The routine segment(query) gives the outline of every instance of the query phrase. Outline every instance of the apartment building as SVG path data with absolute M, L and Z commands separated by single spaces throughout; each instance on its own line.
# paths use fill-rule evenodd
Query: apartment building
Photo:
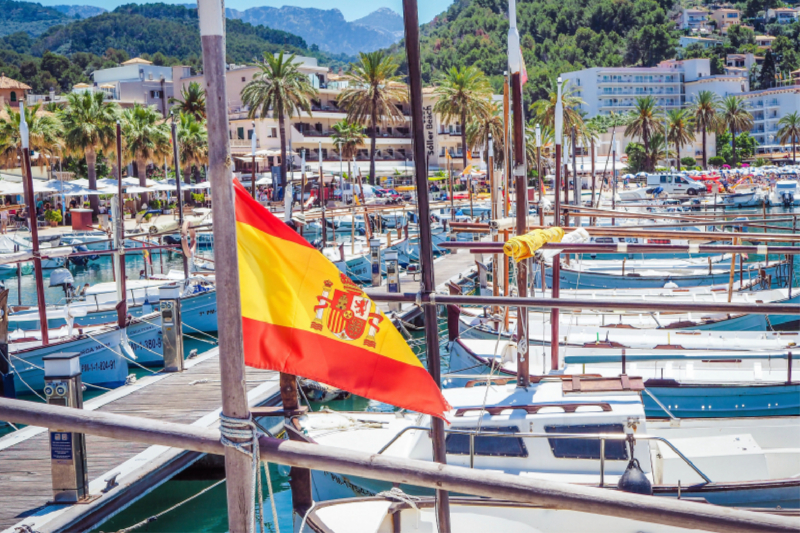
M 777 7 L 768 9 L 766 14 L 767 22 L 783 24 L 789 24 L 797 21 L 800 15 L 800 8 L 793 8 Z
M 117 101 L 124 105 L 139 103 L 145 105 L 153 105 L 162 112 L 167 112 L 169 99 L 177 94 L 173 90 L 175 86 L 174 81 L 190 74 L 190 67 L 182 66 L 174 66 L 170 67 L 153 65 L 150 61 L 137 57 L 124 62 L 117 67 L 97 70 L 92 73 L 93 84 L 88 90 L 101 91 L 105 93 L 109 99 Z M 86 90 L 86 87 L 78 89 Z
M 312 102 L 311 116 L 303 113 L 285 121 L 287 141 L 296 155 L 295 164 L 299 162 L 299 156 L 305 151 L 306 162 L 318 162 L 321 153 L 325 168 L 338 168 L 340 152 L 333 139 L 333 125 L 347 116 L 346 112 L 337 105 L 338 98 L 349 85 L 342 73 L 331 72 L 328 67 L 319 66 L 315 58 L 297 57 L 299 71 L 308 76 L 311 83 L 318 91 L 318 98 Z M 249 118 L 250 109 L 242 102 L 241 91 L 258 70 L 254 67 L 229 65 L 226 72 L 231 148 L 237 167 L 249 168 L 245 155 L 252 152 L 252 138 L 255 131 L 257 150 L 264 154 L 260 169 L 280 165 L 280 148 L 279 121 L 271 114 Z M 444 124 L 433 110 L 434 96 L 431 88 L 423 90 L 423 116 L 425 127 L 428 162 L 430 169 L 444 168 L 447 163 L 445 151 L 451 154 L 453 167 L 460 170 L 463 151 L 460 124 Z M 405 118 L 400 124 L 383 120 L 377 126 L 376 153 L 376 172 L 391 173 L 394 169 L 410 167 L 413 156 L 412 150 L 410 104 L 397 102 L 396 106 Z M 370 141 L 368 136 L 356 156 L 356 162 L 365 174 L 369 159 Z M 175 81 L 175 94 L 193 82 L 204 84 L 203 75 L 181 77 Z
M 773 43 L 776 38 L 775 36 L 763 35 L 757 35 L 755 38 L 756 45 L 760 48 L 765 50 L 771 48 Z
M 699 32 L 703 30 L 708 30 L 708 23 L 710 19 L 710 14 L 706 9 L 698 8 L 684 8 L 681 15 L 680 28 L 686 30 L 690 30 L 694 32 Z
M 750 132 L 755 138 L 759 145 L 756 150 L 756 155 L 776 159 L 782 158 L 791 151 L 791 147 L 781 146 L 776 134 L 780 127 L 778 123 L 783 116 L 796 112 L 800 112 L 800 85 L 790 86 L 742 93 L 740 97 L 747 102 L 748 109 L 753 116 L 754 124 Z
M 721 8 L 713 11 L 710 16 L 710 19 L 716 23 L 716 28 L 721 34 L 726 35 L 731 26 L 740 24 L 741 20 L 741 12 L 737 9 L 725 8 Z

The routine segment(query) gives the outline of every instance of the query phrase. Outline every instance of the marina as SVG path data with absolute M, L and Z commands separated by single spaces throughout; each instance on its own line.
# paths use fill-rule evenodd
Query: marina
M 800 532 L 800 168 L 794 151 L 800 137 L 798 76 L 783 80 L 784 57 L 767 50 L 746 81 L 739 66 L 711 67 L 709 52 L 631 58 L 635 36 L 603 30 L 609 53 L 627 66 L 579 68 L 556 54 L 545 71 L 539 58 L 545 46 L 528 29 L 549 20 L 535 3 L 482 6 L 461 0 L 421 27 L 418 0 L 403 0 L 395 31 L 403 44 L 349 56 L 259 24 L 219 0 L 199 0 L 196 7 L 136 5 L 86 17 L 126 19 L 126 8 L 144 20 L 160 9 L 164 30 L 194 46 L 191 58 L 108 49 L 100 62 L 85 54 L 92 80 L 39 97 L 31 86 L 0 75 L 0 259 L 0 533 L 220 533 L 355 533 Z M 499 49 L 502 75 L 458 62 L 445 70 L 442 56 L 460 57 L 442 32 L 478 8 L 503 31 L 498 45 L 485 30 L 460 41 L 484 40 L 486 65 Z M 648 7 L 663 14 L 681 11 L 682 38 L 694 32 L 686 7 Z M 59 33 L 75 21 L 46 30 L 55 44 Z M 728 30 L 725 47 L 732 45 L 743 26 Z M 782 34 L 775 46 L 793 58 Z M 0 48 L 21 39 L 0 37 Z M 586 43 L 576 45 L 593 64 Z

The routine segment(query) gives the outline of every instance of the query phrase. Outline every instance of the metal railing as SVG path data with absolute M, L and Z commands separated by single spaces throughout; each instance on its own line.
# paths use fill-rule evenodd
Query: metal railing
M 629 435 L 624 433 L 616 434 L 607 433 L 587 434 L 555 433 L 509 433 L 487 432 L 449 429 L 445 430 L 445 434 L 469 435 L 469 467 L 474 469 L 475 448 L 474 442 L 476 436 L 485 437 L 518 438 L 574 439 L 585 439 L 600 440 L 600 487 L 604 487 L 605 465 L 605 440 L 624 441 L 629 440 Z M 652 435 L 643 434 L 634 436 L 633 440 L 654 440 L 664 443 L 696 473 L 707 483 L 712 483 L 711 479 L 705 474 L 687 457 L 665 438 Z M 419 430 L 430 432 L 430 428 L 422 426 L 408 426 L 400 431 L 385 445 L 377 452 L 378 456 L 382 454 L 404 434 L 408 431 Z

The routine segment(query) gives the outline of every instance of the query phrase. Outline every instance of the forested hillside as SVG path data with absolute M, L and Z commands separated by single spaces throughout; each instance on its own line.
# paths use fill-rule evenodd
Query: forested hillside
M 88 75 L 96 69 L 115 65 L 131 57 L 142 56 L 159 65 L 185 64 L 197 70 L 202 70 L 202 54 L 196 10 L 181 6 L 162 4 L 130 4 L 85 20 L 71 20 L 67 23 L 50 28 L 36 38 L 25 32 L 18 32 L 0 38 L 0 66 L 7 75 L 31 85 L 36 93 L 46 92 L 51 87 L 66 91 L 75 83 L 89 80 Z M 350 62 L 350 56 L 337 56 L 310 49 L 302 38 L 289 33 L 260 26 L 256 26 L 237 20 L 227 19 L 227 53 L 229 62 L 242 64 L 250 62 L 266 53 L 285 51 L 317 57 L 321 63 L 336 67 Z M 30 3 L 19 3 L 29 6 L 42 6 Z
M 673 0 L 522 0 L 517 4 L 518 22 L 528 74 L 531 81 L 526 88 L 527 98 L 534 99 L 542 96 L 551 79 L 561 72 L 593 66 L 652 65 L 674 56 L 677 39 L 674 22 L 669 20 L 668 13 L 673 7 Z M 423 73 L 426 83 L 430 83 L 436 72 L 460 65 L 475 65 L 491 76 L 496 90 L 501 87 L 502 73 L 506 70 L 508 21 L 506 0 L 456 0 L 448 10 L 421 28 L 422 36 L 421 48 Z M 393 47 L 392 52 L 402 52 L 402 43 Z

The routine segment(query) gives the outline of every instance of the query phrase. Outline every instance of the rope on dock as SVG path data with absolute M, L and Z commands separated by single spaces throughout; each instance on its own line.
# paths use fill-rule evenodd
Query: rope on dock
M 154 371 L 146 367 L 134 360 L 128 357 L 121 352 L 123 351 L 118 352 L 109 346 L 101 342 L 89 334 L 85 334 L 88 338 L 94 341 L 110 351 L 115 354 L 132 363 L 146 371 L 152 374 L 157 374 L 162 371 Z
M 220 412 L 220 442 L 225 446 L 232 447 L 251 458 L 252 462 L 253 490 L 251 497 L 256 502 L 254 516 L 255 525 L 251 522 L 250 530 L 264 533 L 262 486 L 260 472 L 262 462 L 260 458 L 260 451 L 257 427 L 251 415 L 248 419 L 229 417 Z M 268 465 L 263 465 L 266 474 L 273 517 L 276 533 L 280 533 L 277 510 L 275 503 L 270 474 Z
M 6 360 L 14 373 L 27 388 L 42 401 L 46 402 L 47 400 L 43 397 L 25 381 L 20 372 L 16 368 L 11 358 L 17 358 L 32 366 L 35 368 L 37 366 L 13 354 L 9 354 Z

